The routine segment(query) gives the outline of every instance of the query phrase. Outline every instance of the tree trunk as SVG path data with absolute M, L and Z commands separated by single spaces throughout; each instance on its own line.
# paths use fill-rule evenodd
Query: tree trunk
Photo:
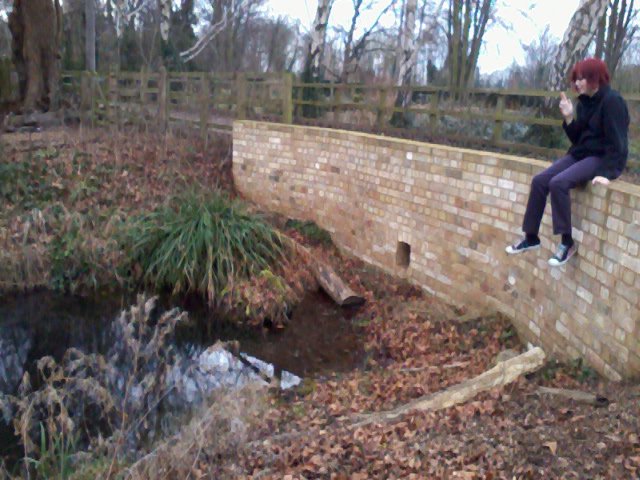
M 64 58 L 62 62 L 65 68 L 73 70 L 81 70 L 85 68 L 85 37 L 86 29 L 85 20 L 86 0 L 65 0 L 63 9 L 64 23 L 63 29 L 64 35 L 63 44 L 65 45 L 64 52 Z
M 345 307 L 361 305 L 365 302 L 364 297 L 358 295 L 345 283 L 328 263 L 320 261 L 314 257 L 308 249 L 290 237 L 283 234 L 282 236 L 290 245 L 293 251 L 295 251 L 312 270 L 315 278 L 319 285 L 334 301 L 338 306 Z
M 159 5 L 160 17 L 160 27 L 161 37 L 166 43 L 169 38 L 169 34 L 171 15 L 171 0 L 158 0 Z
M 406 86 L 410 84 L 415 66 L 416 56 L 414 55 L 416 47 L 415 28 L 417 4 L 417 0 L 407 0 L 405 5 L 404 20 L 403 28 L 400 45 L 400 51 L 398 52 L 399 62 L 398 74 L 396 78 L 396 86 Z
M 57 109 L 58 84 L 60 75 L 60 47 L 62 31 L 62 11 L 58 0 L 14 0 L 13 9 L 9 17 L 9 25 L 12 35 L 13 60 L 19 77 L 20 95 L 25 110 L 42 109 Z
M 449 83 L 451 88 L 456 89 L 456 98 L 460 97 L 473 82 L 481 46 L 488 23 L 495 9 L 495 3 L 491 0 L 449 0 L 448 41 L 449 42 L 447 63 L 449 72 Z
M 404 7 L 402 30 L 400 40 L 400 47 L 397 53 L 397 74 L 395 84 L 399 87 L 406 87 L 410 85 L 414 71 L 417 56 L 415 54 L 416 47 L 415 26 L 416 20 L 417 0 L 406 0 Z M 399 108 L 406 108 L 411 98 L 411 93 L 403 89 L 398 89 L 395 102 L 395 106 Z M 402 112 L 394 112 L 392 119 L 392 124 L 398 126 L 405 126 L 408 122 Z
M 311 38 L 307 58 L 307 78 L 304 80 L 314 82 L 320 79 L 322 75 L 320 69 L 323 53 L 325 41 L 325 37 L 330 13 L 332 6 L 334 0 L 319 0 L 315 18 L 311 32 Z
M 596 31 L 599 23 L 606 10 L 608 4 L 608 0 L 581 0 L 579 5 L 576 11 L 572 17 L 559 48 L 556 58 L 553 65 L 548 83 L 548 89 L 554 91 L 562 90 L 566 87 L 566 83 L 569 72 L 573 65 L 583 58 Z
M 86 59 L 85 63 L 87 71 L 96 72 L 96 21 L 95 0 L 85 0 L 85 18 L 86 24 L 85 47 Z

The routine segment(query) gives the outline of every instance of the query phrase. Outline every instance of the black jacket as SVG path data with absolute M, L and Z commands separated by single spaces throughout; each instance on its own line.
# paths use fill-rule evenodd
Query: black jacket
M 626 103 L 619 93 L 608 86 L 602 86 L 592 97 L 585 95 L 579 95 L 576 110 L 576 118 L 568 125 L 563 121 L 563 128 L 572 143 L 568 153 L 578 160 L 591 156 L 602 158 L 602 164 L 596 173 L 597 176 L 603 176 L 612 180 L 620 176 L 626 165 L 628 154 L 628 139 L 629 115 Z

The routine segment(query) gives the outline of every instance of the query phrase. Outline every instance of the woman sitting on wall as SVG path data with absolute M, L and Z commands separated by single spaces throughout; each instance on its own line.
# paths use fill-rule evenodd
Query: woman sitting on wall
M 575 116 L 572 102 L 562 92 L 559 107 L 564 119 L 563 128 L 572 144 L 566 155 L 556 161 L 547 169 L 534 176 L 523 222 L 524 237 L 519 243 L 506 247 L 507 254 L 517 254 L 540 247 L 539 230 L 548 194 L 551 193 L 553 233 L 562 237 L 556 252 L 547 262 L 552 266 L 564 265 L 577 251 L 572 237 L 570 189 L 589 181 L 606 184 L 620 176 L 626 164 L 628 153 L 628 139 L 629 113 L 624 99 L 609 86 L 610 77 L 606 64 L 598 58 L 590 58 L 579 62 L 573 67 L 570 78 L 574 89 L 579 94 Z

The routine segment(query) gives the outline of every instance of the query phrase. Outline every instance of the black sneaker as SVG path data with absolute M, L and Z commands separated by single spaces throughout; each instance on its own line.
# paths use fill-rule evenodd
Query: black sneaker
M 506 253 L 510 255 L 522 253 L 523 252 L 540 248 L 540 241 L 536 242 L 531 242 L 525 237 L 517 244 L 511 245 L 505 248 Z
M 555 254 L 548 260 L 548 264 L 553 267 L 564 265 L 576 252 L 578 248 L 574 244 L 570 246 L 560 243 Z

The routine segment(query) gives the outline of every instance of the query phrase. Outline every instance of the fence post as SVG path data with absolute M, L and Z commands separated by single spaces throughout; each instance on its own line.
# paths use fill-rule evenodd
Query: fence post
M 209 105 L 210 99 L 208 79 L 207 74 L 203 72 L 200 76 L 200 90 L 199 94 L 200 112 L 200 125 L 201 137 L 205 142 L 207 139 L 208 128 L 209 112 Z
M 297 96 L 296 94 L 297 101 L 295 105 L 294 106 L 294 117 L 299 116 L 305 117 L 304 116 L 304 110 L 301 106 L 300 101 L 301 103 L 304 99 L 304 87 L 298 87 L 297 90 Z
M 107 83 L 107 117 L 110 123 L 116 122 L 117 111 L 118 107 L 117 103 L 118 99 L 118 80 L 115 72 L 113 70 L 109 72 Z
M 10 59 L 6 58 L 4 59 L 0 59 L 0 101 L 9 101 L 14 99 L 13 85 L 11 79 L 11 68 L 12 64 Z
M 430 125 L 432 132 L 438 128 L 439 118 L 439 90 L 434 90 L 431 95 L 430 102 Z
M 167 125 L 168 111 L 168 83 L 167 72 L 166 68 L 162 66 L 159 71 L 158 90 L 158 118 L 160 125 L 162 131 L 166 130 Z
M 387 87 L 382 86 L 379 91 L 379 100 L 378 104 L 377 113 L 376 124 L 379 129 L 383 128 L 385 124 L 386 110 L 386 106 L 388 91 Z
M 289 124 L 293 123 L 293 74 L 286 71 L 283 75 L 282 90 L 283 88 L 282 96 L 282 100 L 283 116 L 282 120 L 284 124 Z
M 236 93 L 236 118 L 240 120 L 247 118 L 247 79 L 245 73 L 239 72 L 236 77 L 235 87 Z
M 91 73 L 87 71 L 83 71 L 81 74 L 80 83 L 80 105 L 81 111 L 85 111 L 89 108 L 91 100 L 91 84 Z
M 148 76 L 151 72 L 147 70 L 146 66 L 142 66 L 140 73 L 140 91 L 139 93 L 141 105 L 144 106 L 145 102 L 145 95 L 148 82 Z
M 503 127 L 503 123 L 502 116 L 504 112 L 505 106 L 505 97 L 501 95 L 497 98 L 496 107 L 494 117 L 493 140 L 493 144 L 496 145 L 500 143 L 502 139 Z
M 89 106 L 88 117 L 93 128 L 97 117 L 97 111 L 100 109 L 98 104 L 99 100 L 98 92 L 99 86 L 99 78 L 97 72 L 89 72 L 89 101 L 88 108 Z
M 334 113 L 334 119 L 336 121 L 340 111 L 340 105 L 342 102 L 342 91 L 341 84 L 336 84 L 334 91 L 334 94 L 332 100 L 333 106 L 332 110 Z M 316 110 L 319 107 L 315 106 Z

